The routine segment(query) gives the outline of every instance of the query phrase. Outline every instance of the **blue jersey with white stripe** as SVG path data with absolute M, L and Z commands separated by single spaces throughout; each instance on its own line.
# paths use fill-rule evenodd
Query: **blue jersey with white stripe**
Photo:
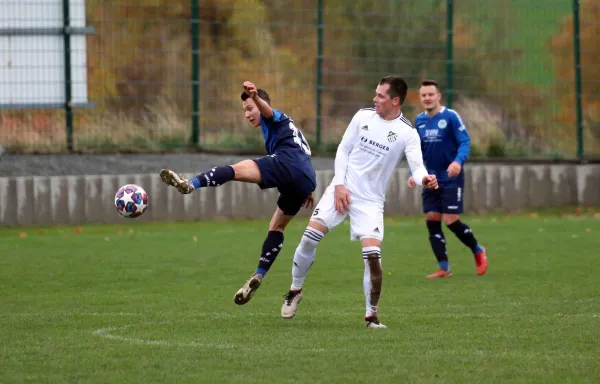
M 442 107 L 442 110 L 437 114 L 431 117 L 424 112 L 418 115 L 415 120 L 415 126 L 420 136 L 424 162 L 427 169 L 430 174 L 435 174 L 439 182 L 446 185 L 464 181 L 464 170 L 456 177 L 450 178 L 447 173 L 447 168 L 451 163 L 456 161 L 462 166 L 469 156 L 470 150 L 470 137 L 462 120 L 456 111 Z
M 309 146 L 301 131 L 296 127 L 293 120 L 284 113 L 276 109 L 273 109 L 273 117 L 268 119 L 261 115 L 261 126 L 266 150 L 269 155 L 274 155 L 281 161 L 286 164 L 307 172 L 310 174 L 314 173 L 311 160 L 311 151 Z

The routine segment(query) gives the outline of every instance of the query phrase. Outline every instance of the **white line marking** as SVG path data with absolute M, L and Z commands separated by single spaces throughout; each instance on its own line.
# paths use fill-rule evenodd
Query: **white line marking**
M 117 341 L 126 342 L 143 345 L 174 346 L 179 347 L 192 347 L 210 349 L 233 349 L 233 348 L 245 350 L 256 351 L 258 347 L 237 346 L 233 344 L 206 343 L 188 342 L 177 342 L 162 340 L 149 340 L 124 336 L 112 334 L 113 331 L 126 330 L 134 326 L 132 325 L 125 325 L 123 326 L 102 328 L 94 331 L 94 334 L 103 338 Z M 327 351 L 323 348 L 295 348 L 287 348 L 289 350 L 300 353 L 300 352 L 319 353 Z M 167 324 L 165 323 L 144 323 L 145 325 L 150 324 Z
M 119 330 L 125 330 L 131 327 L 131 325 L 124 325 L 126 326 L 104 328 L 96 330 L 94 334 L 107 339 L 115 340 L 139 344 L 148 345 L 180 346 L 189 347 L 209 348 L 214 349 L 225 349 L 234 348 L 234 345 L 228 344 L 203 343 L 189 342 L 181 343 L 183 342 L 174 342 L 162 340 L 148 340 L 117 335 L 111 334 L 111 332 Z

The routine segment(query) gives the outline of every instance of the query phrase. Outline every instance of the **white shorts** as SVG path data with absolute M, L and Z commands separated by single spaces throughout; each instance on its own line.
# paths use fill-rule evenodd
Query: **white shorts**
M 380 204 L 372 202 L 368 202 L 357 200 L 351 200 L 349 212 L 341 214 L 335 209 L 334 192 L 334 186 L 329 186 L 325 191 L 313 213 L 310 220 L 317 222 L 325 226 L 331 231 L 345 220 L 348 215 L 350 218 L 350 232 L 351 240 L 360 240 L 364 238 L 373 238 L 382 241 L 384 233 L 383 208 Z

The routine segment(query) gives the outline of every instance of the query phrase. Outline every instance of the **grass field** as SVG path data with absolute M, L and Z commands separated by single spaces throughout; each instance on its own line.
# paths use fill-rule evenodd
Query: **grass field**
M 288 229 L 285 248 L 253 301 L 240 308 L 233 303 L 233 294 L 255 268 L 266 221 L 171 224 L 139 224 L 127 221 L 126 226 L 86 226 L 79 228 L 0 229 L 0 286 L 2 290 L 0 322 L 0 383 L 153 383 L 158 382 L 187 383 L 372 383 L 451 383 L 492 382 L 553 383 L 600 382 L 600 282 L 599 277 L 600 221 L 598 214 L 567 217 L 548 215 L 473 217 L 465 218 L 489 251 L 490 270 L 483 278 L 475 275 L 471 254 L 453 237 L 447 234 L 454 277 L 442 280 L 425 280 L 424 275 L 435 270 L 422 218 L 387 220 L 383 259 L 385 276 L 380 316 L 390 329 L 370 330 L 364 329 L 363 265 L 358 244 L 349 242 L 348 227 L 343 225 L 324 239 L 305 287 L 305 296 L 295 320 L 281 320 L 279 313 L 283 295 L 289 286 L 292 255 L 306 222 L 300 219 Z

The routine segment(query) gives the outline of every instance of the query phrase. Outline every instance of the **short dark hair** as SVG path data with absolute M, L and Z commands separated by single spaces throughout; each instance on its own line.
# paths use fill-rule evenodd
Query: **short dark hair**
M 430 79 L 426 79 L 421 82 L 421 86 L 435 86 L 438 90 L 439 92 L 439 83 L 434 80 Z
M 260 98 L 265 101 L 270 105 L 271 102 L 270 97 L 267 92 L 261 89 L 257 89 L 257 93 Z M 241 100 L 244 101 L 246 101 L 249 97 L 249 95 L 244 92 L 242 92 L 241 96 Z
M 408 86 L 406 82 L 402 77 L 393 75 L 382 77 L 378 85 L 389 84 L 389 90 L 388 92 L 392 98 L 399 97 L 401 106 L 405 101 L 408 89 Z

